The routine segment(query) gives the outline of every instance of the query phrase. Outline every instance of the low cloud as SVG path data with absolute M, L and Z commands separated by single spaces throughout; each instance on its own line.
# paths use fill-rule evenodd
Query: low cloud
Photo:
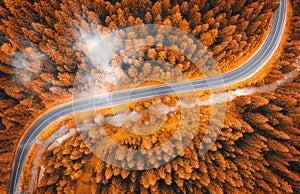
M 15 53 L 16 54 L 12 57 L 12 61 L 11 63 L 14 68 L 15 74 L 14 78 L 18 83 L 25 84 L 35 79 L 36 74 L 40 73 L 42 68 L 42 66 L 41 61 L 45 59 L 47 57 L 37 49 L 33 47 L 28 47 L 30 48 L 25 48 L 23 52 L 20 51 Z

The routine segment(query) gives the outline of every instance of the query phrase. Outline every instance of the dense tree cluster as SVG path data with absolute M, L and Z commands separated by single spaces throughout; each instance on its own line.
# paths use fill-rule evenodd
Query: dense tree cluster
M 261 84 L 268 84 L 272 83 L 277 80 L 284 78 L 284 74 L 286 74 L 296 69 L 297 68 L 295 64 L 295 63 L 299 61 L 300 50 L 299 46 L 300 42 L 299 31 L 300 33 L 299 19 L 300 21 L 299 2 L 300 1 L 292 1 L 292 6 L 294 10 L 290 25 L 293 27 L 290 30 L 289 35 L 287 40 L 284 44 L 283 51 L 280 56 L 280 61 L 274 64 L 274 65 L 270 71 L 263 80 L 258 83 Z
M 270 25 L 272 16 L 278 5 L 275 0 L 209 1 L 194 0 L 190 1 L 175 0 L 144 1 L 134 0 L 108 1 L 102 0 L 71 0 L 55 1 L 4 0 L 0 5 L 0 153 L 0 191 L 6 191 L 15 149 L 26 124 L 30 121 L 50 103 L 60 98 L 64 99 L 72 95 L 72 86 L 75 74 L 78 69 L 88 69 L 91 62 L 86 59 L 86 53 L 75 46 L 82 33 L 98 31 L 107 32 L 117 28 L 148 23 L 171 25 L 192 34 L 211 50 L 220 68 L 224 72 L 234 67 L 234 63 L 258 46 L 263 40 Z M 75 137 L 62 146 L 45 155 L 44 165 L 48 167 L 37 192 L 78 192 L 85 186 L 79 186 L 78 190 L 73 190 L 75 184 L 91 184 L 90 191 L 119 193 L 123 191 L 159 192 L 209 192 L 214 193 L 240 191 L 284 192 L 299 191 L 299 167 L 297 163 L 299 144 L 296 140 L 299 135 L 299 119 L 297 90 L 299 82 L 295 82 L 273 93 L 240 100 L 250 103 L 238 104 L 239 100 L 235 101 L 228 115 L 227 122 L 216 145 L 207 155 L 197 156 L 197 141 L 184 153 L 171 163 L 155 170 L 130 172 L 112 167 L 92 157 L 79 137 Z M 267 78 L 266 83 L 274 81 L 293 68 L 291 65 L 299 54 L 299 1 L 295 0 L 293 4 L 294 11 L 293 26 L 289 41 L 285 48 L 281 61 Z M 199 73 L 187 59 L 164 48 L 147 48 L 141 55 L 146 59 L 166 60 L 187 74 L 189 78 L 200 77 Z M 123 69 L 130 80 L 136 80 L 145 75 L 158 75 L 165 77 L 175 72 L 165 67 L 152 68 L 146 63 L 139 66 L 127 60 Z M 89 168 L 89 177 L 81 178 L 82 172 Z M 240 112 L 239 116 L 231 113 L 236 109 Z M 130 139 L 123 140 L 130 145 Z M 203 134 L 198 134 L 200 140 Z
M 154 169 L 139 171 L 130 171 L 110 165 L 97 158 L 90 153 L 83 154 L 75 151 L 86 146 L 81 137 L 77 136 L 66 142 L 61 146 L 44 154 L 44 165 L 49 171 L 44 174 L 43 180 L 35 192 L 40 193 L 66 192 L 119 193 L 228 193 L 294 193 L 300 192 L 300 171 L 299 130 L 300 126 L 299 119 L 300 111 L 298 91 L 300 87 L 300 76 L 295 81 L 278 89 L 274 92 L 262 93 L 251 96 L 239 97 L 232 102 L 228 102 L 228 109 L 225 121 L 217 141 L 210 151 L 203 155 L 198 155 L 200 141 L 209 141 L 209 139 L 203 139 L 203 132 L 200 128 L 197 134 L 188 148 L 171 162 Z M 123 145 L 141 149 L 150 148 L 161 143 L 168 135 L 167 129 L 172 130 L 172 126 L 166 127 L 164 133 L 159 133 L 159 140 L 153 135 L 149 137 L 133 137 L 124 134 L 121 129 L 110 126 L 104 126 L 114 140 Z M 84 160 L 83 173 L 87 179 L 83 187 L 81 178 L 73 178 L 68 171 L 69 167 L 64 165 L 63 160 L 73 161 L 69 166 L 75 165 L 78 161 L 73 157 L 72 149 L 81 156 L 79 161 Z M 119 152 L 114 159 L 126 165 L 138 166 L 144 163 L 134 159 L 123 153 Z M 98 142 L 100 136 L 97 129 L 89 132 L 89 137 L 95 139 L 94 143 Z M 168 119 L 172 120 L 171 124 L 176 122 L 174 116 L 168 114 Z M 169 158 L 170 149 L 162 158 Z M 135 111 L 140 106 L 146 104 L 136 104 Z M 151 162 L 153 155 L 146 159 Z M 78 172 L 74 169 L 73 173 Z
M 56 192 L 73 193 L 71 188 L 76 186 L 71 182 L 78 179 L 81 177 L 85 169 L 89 169 L 88 168 L 90 164 L 86 164 L 86 162 L 91 156 L 90 151 L 80 139 L 78 136 L 74 136 L 66 143 L 61 146 L 54 152 L 45 153 L 42 158 L 47 164 L 45 170 L 44 175 L 40 181 L 41 188 L 49 185 L 57 184 Z M 81 179 L 84 183 L 87 180 Z M 49 193 L 55 193 L 53 190 Z M 48 190 L 46 193 L 50 191 Z

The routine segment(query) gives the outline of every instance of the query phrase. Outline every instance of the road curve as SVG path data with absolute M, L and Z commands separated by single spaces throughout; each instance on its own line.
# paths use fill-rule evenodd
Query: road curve
M 272 56 L 279 45 L 283 33 L 286 20 L 287 4 L 286 0 L 278 0 L 281 4 L 279 8 L 275 13 L 271 29 L 264 43 L 260 48 L 246 63 L 234 70 L 219 76 L 185 82 L 176 83 L 171 85 L 166 85 L 115 92 L 95 97 L 95 99 L 91 97 L 74 101 L 66 104 L 64 104 L 49 111 L 33 124 L 24 136 L 15 155 L 15 158 L 9 185 L 9 193 L 14 194 L 19 193 L 19 185 L 23 167 L 28 153 L 31 147 L 35 142 L 40 133 L 52 123 L 62 117 L 73 114 L 75 112 L 82 112 L 94 109 L 96 107 L 108 107 L 114 105 L 121 104 L 126 102 L 170 94 L 174 93 L 174 89 L 177 92 L 186 92 L 192 89 L 199 90 L 218 88 L 231 85 L 232 84 L 237 83 L 249 78 L 259 71 L 267 62 Z

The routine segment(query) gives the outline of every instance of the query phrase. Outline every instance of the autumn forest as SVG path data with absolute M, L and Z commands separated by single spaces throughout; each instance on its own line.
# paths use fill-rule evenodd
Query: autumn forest
M 220 72 L 225 73 L 237 68 L 250 58 L 264 42 L 272 25 L 274 14 L 281 4 L 275 0 L 233 0 L 225 1 L 189 0 L 112 0 L 0 0 L 0 172 L 0 193 L 7 193 L 9 186 L 15 155 L 20 141 L 32 123 L 48 110 L 71 99 L 75 89 L 73 85 L 78 71 L 95 73 L 96 69 L 88 58 L 89 46 L 85 41 L 86 34 L 109 33 L 120 28 L 148 24 L 157 24 L 175 27 L 190 34 L 203 44 L 213 57 Z M 179 193 L 300 193 L 300 74 L 300 0 L 289 0 L 287 10 L 287 19 L 283 37 L 274 55 L 260 71 L 258 76 L 226 89 L 231 90 L 250 87 L 261 87 L 275 84 L 276 88 L 271 91 L 256 92 L 250 95 L 242 95 L 226 102 L 226 106 L 224 124 L 218 124 L 218 119 L 212 122 L 220 131 L 214 145 L 203 156 L 198 153 L 201 141 L 210 142 L 205 136 L 203 125 L 207 124 L 211 109 L 210 104 L 199 108 L 202 120 L 196 123 L 192 120 L 197 112 L 190 112 L 185 116 L 192 121 L 186 125 L 196 125 L 196 134 L 187 148 L 171 161 L 156 168 L 144 170 L 141 161 L 125 157 L 126 153 L 119 153 L 115 160 L 123 165 L 136 166 L 142 170 L 130 170 L 109 164 L 95 156 L 86 143 L 87 138 L 96 145 L 102 137 L 97 131 L 97 125 L 84 135 L 76 133 L 56 147 L 41 152 L 40 164 L 44 169 L 36 188 L 30 188 L 26 172 L 23 178 L 22 189 L 27 193 Z M 140 48 L 137 53 L 126 51 L 115 58 L 110 64 L 115 67 L 108 76 L 111 80 L 98 78 L 106 91 L 118 90 L 112 83 L 119 71 L 124 75 L 122 84 L 137 84 L 146 78 L 150 80 L 165 80 L 176 75 L 178 71 L 189 79 L 197 79 L 203 76 L 192 62 L 185 56 L 168 48 L 159 45 Z M 124 128 L 107 123 L 102 126 L 111 137 L 122 146 L 133 149 L 150 149 L 164 143 L 176 130 L 175 126 L 182 119 L 178 113 L 168 112 L 164 118 L 165 123 L 160 130 L 151 135 L 140 136 L 126 134 Z M 134 128 L 143 124 L 161 121 L 163 116 L 149 107 L 157 102 L 172 106 L 178 102 L 176 95 L 166 95 L 130 103 L 129 109 L 143 115 L 145 119 L 139 123 L 124 123 L 129 128 Z M 169 65 L 151 66 L 146 60 L 166 61 Z M 69 129 L 77 127 L 72 118 L 61 123 Z M 167 151 L 160 160 L 166 160 L 170 157 Z M 105 110 L 104 115 L 112 116 L 113 112 Z M 211 95 L 206 91 L 197 95 L 202 96 Z M 79 88 L 85 88 L 87 83 L 81 82 Z M 144 156 L 150 161 L 155 155 Z M 280 80 L 288 80 L 283 84 L 279 84 Z M 187 50 L 195 45 L 186 45 Z

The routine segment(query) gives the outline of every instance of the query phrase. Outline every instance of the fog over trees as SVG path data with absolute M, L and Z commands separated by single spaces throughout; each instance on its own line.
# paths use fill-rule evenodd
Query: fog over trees
M 188 1 L 178 0 L 173 1 L 167 0 L 150 1 L 128 0 L 113 1 L 97 0 L 5 0 L 0 2 L 0 163 L 0 192 L 7 191 L 14 155 L 18 142 L 26 127 L 52 103 L 72 97 L 73 84 L 77 70 L 91 71 L 91 61 L 87 60 L 85 49 L 77 45 L 83 34 L 100 32 L 108 33 L 117 28 L 145 24 L 163 24 L 178 28 L 193 35 L 210 50 L 222 72 L 226 72 L 238 66 L 261 45 L 270 28 L 273 15 L 279 4 L 274 0 L 207 1 L 195 0 Z M 80 136 L 75 136 L 58 147 L 45 153 L 42 159 L 46 169 L 41 182 L 35 193 L 77 193 L 81 192 L 100 193 L 131 193 L 135 192 L 148 193 L 244 193 L 248 192 L 263 193 L 300 193 L 300 151 L 299 137 L 300 133 L 300 106 L 299 102 L 300 76 L 293 81 L 273 92 L 263 93 L 238 98 L 228 104 L 226 120 L 216 144 L 207 154 L 198 156 L 197 151 L 203 134 L 199 134 L 185 152 L 171 162 L 156 169 L 141 171 L 129 171 L 112 166 L 94 157 L 84 144 Z M 165 77 L 175 74 L 174 69 L 178 69 L 189 78 L 196 78 L 202 76 L 189 59 L 169 49 L 156 46 L 141 49 L 137 58 L 117 58 L 113 61 L 117 67 L 123 71 L 129 84 L 148 76 L 154 75 Z M 295 63 L 300 55 L 300 0 L 291 0 L 293 15 L 290 21 L 287 41 L 283 44 L 283 51 L 280 58 L 265 77 L 256 84 L 261 85 L 274 82 L 296 68 Z M 171 69 L 164 66 L 153 68 L 146 63 L 138 64 L 139 60 L 150 60 L 168 61 L 172 65 Z M 127 145 L 144 146 L 141 142 L 131 143 L 132 139 L 126 139 Z M 111 83 L 104 83 L 108 91 Z M 108 130 L 112 130 L 112 126 L 107 126 Z

